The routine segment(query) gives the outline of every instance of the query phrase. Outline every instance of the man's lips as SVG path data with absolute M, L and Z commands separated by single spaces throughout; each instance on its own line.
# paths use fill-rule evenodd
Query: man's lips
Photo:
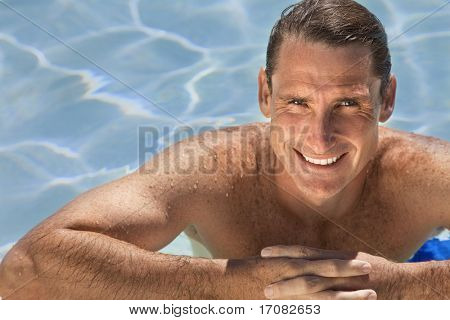
M 310 167 L 319 168 L 324 168 L 334 167 L 341 162 L 344 157 L 345 157 L 347 153 L 332 155 L 323 156 L 319 157 L 312 157 L 305 155 L 298 151 L 294 149 L 297 154 L 302 161 Z

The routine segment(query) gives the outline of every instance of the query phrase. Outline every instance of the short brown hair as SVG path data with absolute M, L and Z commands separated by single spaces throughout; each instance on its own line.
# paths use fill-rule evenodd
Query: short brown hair
M 370 48 L 371 52 L 375 75 L 381 79 L 381 95 L 384 96 L 389 79 L 391 68 L 391 60 L 385 31 L 383 26 L 376 16 L 363 6 L 353 0 L 305 0 L 288 7 L 282 12 L 281 16 L 272 29 L 267 49 L 266 68 L 267 79 L 270 91 L 272 89 L 271 78 L 275 70 L 279 50 L 284 39 L 288 37 L 300 37 L 310 41 L 320 41 L 332 46 L 344 46 L 351 43 L 359 43 Z

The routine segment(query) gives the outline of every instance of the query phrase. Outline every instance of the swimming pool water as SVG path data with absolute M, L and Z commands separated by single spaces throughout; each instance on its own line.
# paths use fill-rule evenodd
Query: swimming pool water
M 263 120 L 258 110 L 256 95 L 256 79 L 258 68 L 265 64 L 265 50 L 270 28 L 280 13 L 291 1 L 248 0 L 172 1 L 80 1 L 62 0 L 2 1 L 0 5 L 0 201 L 0 257 L 27 231 L 83 191 L 131 172 L 138 166 L 137 147 L 137 127 L 143 125 L 176 127 L 180 123 L 154 105 L 159 106 L 183 122 L 197 128 L 204 125 L 223 126 Z M 450 49 L 450 4 L 423 20 L 445 2 L 438 0 L 406 1 L 386 1 L 361 1 L 381 19 L 389 35 L 394 72 L 399 78 L 396 109 L 387 126 L 438 137 L 449 140 L 450 114 L 450 68 L 448 60 Z M 178 254 L 191 254 L 190 245 L 183 234 L 162 251 Z

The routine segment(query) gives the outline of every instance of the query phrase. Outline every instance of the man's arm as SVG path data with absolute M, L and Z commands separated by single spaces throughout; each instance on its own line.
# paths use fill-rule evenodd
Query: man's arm
M 420 228 L 425 232 L 431 233 L 441 227 L 450 228 L 450 143 L 441 139 L 410 133 L 398 132 L 401 138 L 389 152 L 390 161 L 386 161 L 390 167 L 386 176 L 386 183 L 395 186 L 394 190 L 398 190 L 397 197 L 404 207 L 401 213 L 405 221 Z M 450 299 L 450 260 L 445 261 L 432 261 L 417 263 L 392 263 L 385 274 L 387 278 L 383 286 L 386 298 L 423 299 Z
M 440 139 L 412 134 L 407 134 L 406 152 L 402 156 L 410 165 L 408 170 L 406 165 L 400 172 L 405 175 L 401 180 L 404 190 L 404 202 L 411 217 L 418 224 L 435 230 L 440 227 L 450 228 L 450 143 Z M 405 263 L 397 265 L 395 275 L 389 290 L 392 297 L 408 299 L 450 299 L 450 260 L 444 261 L 430 261 L 418 263 Z
M 167 164 L 167 156 L 175 152 L 170 148 L 148 163 L 153 169 L 150 173 L 141 170 L 120 179 L 91 190 L 81 195 L 32 230 L 10 250 L 0 265 L 0 296 L 8 298 L 48 299 L 72 298 L 123 299 L 160 298 L 173 299 L 204 298 L 231 298 L 233 291 L 228 284 L 233 281 L 229 276 L 225 282 L 227 261 L 165 255 L 155 252 L 172 241 L 194 219 L 185 201 L 187 184 L 192 185 L 192 177 L 178 175 L 173 163 Z M 192 141 L 180 145 L 199 151 Z
M 398 186 L 402 191 L 402 198 L 412 219 L 414 219 L 421 225 L 430 225 L 434 229 L 441 227 L 450 228 L 450 146 L 449 142 L 436 138 L 412 134 L 408 134 L 405 145 L 404 150 L 400 149 L 393 155 L 402 159 L 402 163 L 398 169 L 400 175 L 398 181 L 402 184 Z
M 444 261 L 432 261 L 412 263 L 392 263 L 387 269 L 388 272 L 382 280 L 380 288 L 383 291 L 382 296 L 386 299 L 424 299 L 428 300 L 435 299 L 450 299 L 450 260 Z
M 57 229 L 44 234 L 37 242 L 32 239 L 41 237 L 40 233 L 33 233 L 11 252 L 1 267 L 1 293 L 3 298 L 12 299 L 198 299 L 213 299 L 228 298 L 225 277 L 227 260 L 213 260 L 167 255 L 144 250 L 132 244 L 109 237 L 100 233 L 65 229 Z M 24 265 L 23 260 L 29 260 Z

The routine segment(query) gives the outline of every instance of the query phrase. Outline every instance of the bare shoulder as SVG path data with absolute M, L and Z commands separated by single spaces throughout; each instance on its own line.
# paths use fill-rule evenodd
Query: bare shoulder
M 386 169 L 392 169 L 399 170 L 399 174 L 405 175 L 407 170 L 415 175 L 427 173 L 426 176 L 429 177 L 434 174 L 440 175 L 448 173 L 450 159 L 449 155 L 450 147 L 450 143 L 441 139 L 383 127 L 380 127 L 380 137 L 378 151 L 376 157 L 382 167 Z
M 153 192 L 160 190 L 160 194 L 169 200 L 172 204 L 172 210 L 178 209 L 184 212 L 191 211 L 190 217 L 197 212 L 208 212 L 204 206 L 220 207 L 224 202 L 231 203 L 232 197 L 225 199 L 226 195 L 231 195 L 230 187 L 234 185 L 245 175 L 249 180 L 258 171 L 263 147 L 267 140 L 267 125 L 263 123 L 252 123 L 244 125 L 229 127 L 206 131 L 179 142 L 170 146 L 160 153 L 156 155 L 140 169 L 141 173 L 147 174 L 149 185 Z
M 218 129 L 205 131 L 197 135 L 193 136 L 171 145 L 153 157 L 141 167 L 141 173 L 156 173 L 164 175 L 167 174 L 183 176 L 188 180 L 197 177 L 204 176 L 209 178 L 235 174 L 238 167 L 254 158 L 258 148 L 266 138 L 267 125 L 263 123 L 251 123 L 243 125 L 226 127 Z
M 380 137 L 379 146 L 375 161 L 379 175 L 392 192 L 396 193 L 398 199 L 404 202 L 412 214 L 419 215 L 436 227 L 445 226 L 450 226 L 450 213 L 448 209 L 450 205 L 448 195 L 450 191 L 450 143 L 441 139 L 387 128 L 380 127 Z
M 448 157 L 449 151 L 450 143 L 444 140 L 434 137 L 393 129 L 379 126 L 380 144 L 382 148 L 386 146 L 395 147 L 393 151 L 400 151 L 401 148 L 404 151 L 414 152 L 416 151 L 435 154 L 437 156 Z
M 263 160 L 262 157 L 267 154 L 267 148 L 269 144 L 269 127 L 267 123 L 256 122 L 243 125 L 221 128 L 222 129 L 208 131 L 203 133 L 197 137 L 200 148 L 205 151 L 208 150 L 213 156 L 216 166 L 211 173 L 218 179 L 223 178 L 233 179 L 237 176 L 256 174 Z

